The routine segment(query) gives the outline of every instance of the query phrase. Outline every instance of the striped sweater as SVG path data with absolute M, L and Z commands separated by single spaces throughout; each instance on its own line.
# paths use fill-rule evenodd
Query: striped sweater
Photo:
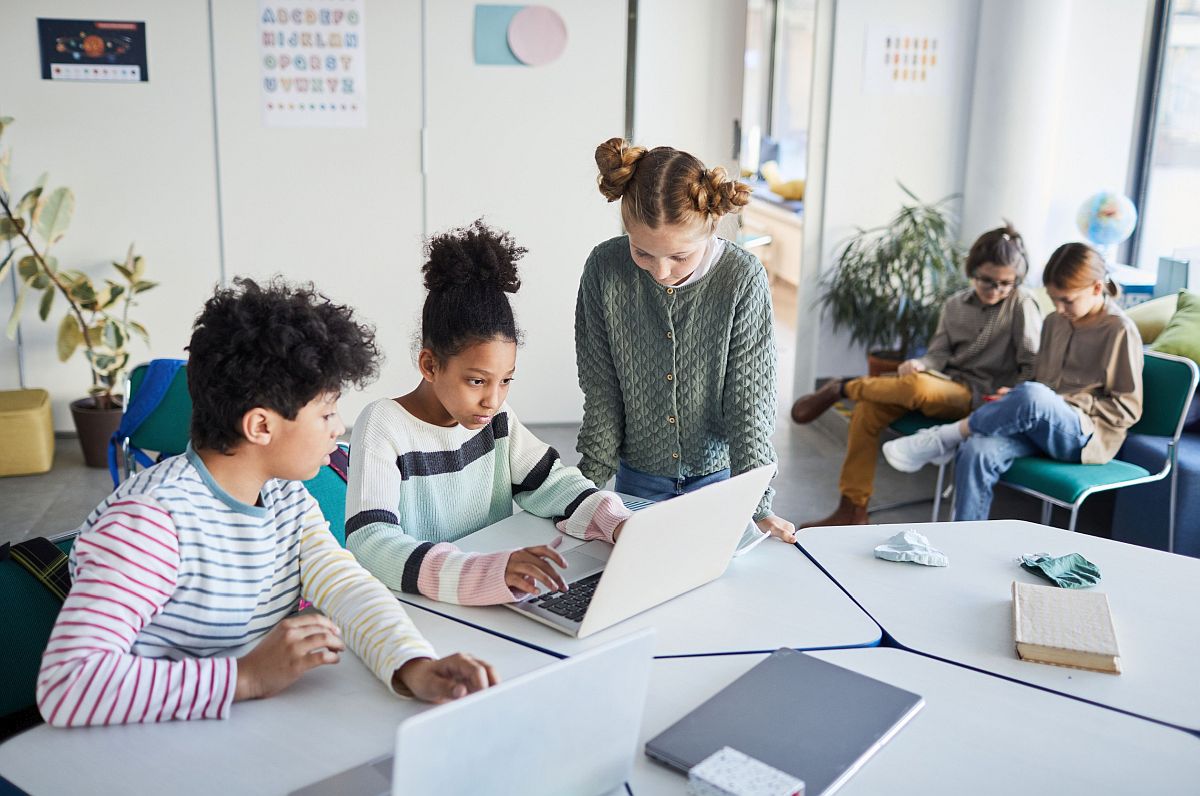
M 352 434 L 346 514 L 347 546 L 369 571 L 394 590 L 420 594 L 445 602 L 478 605 L 511 602 L 517 596 L 504 582 L 510 550 L 485 555 L 460 552 L 451 542 L 512 515 L 514 500 L 522 509 L 541 517 L 555 517 L 559 530 L 579 538 L 611 541 L 614 528 L 630 514 L 614 493 L 600 491 L 574 467 L 564 466 L 555 450 L 535 437 L 505 404 L 483 430 L 432 425 L 413 416 L 393 399 L 380 399 L 365 408 L 355 424 Z
M 189 448 L 186 454 L 168 459 L 125 482 L 84 521 L 71 554 L 72 586 L 48 641 L 37 682 L 37 704 L 44 719 L 55 727 L 228 717 L 237 682 L 236 648 L 261 638 L 305 598 L 338 625 L 348 646 L 391 688 L 393 673 L 410 659 L 435 655 L 393 596 L 338 546 L 314 500 L 300 482 L 270 481 L 262 488 L 260 507 L 236 501 L 214 481 L 199 457 Z

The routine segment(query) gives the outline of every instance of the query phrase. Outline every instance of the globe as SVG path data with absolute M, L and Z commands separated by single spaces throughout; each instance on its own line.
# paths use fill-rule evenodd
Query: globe
M 1082 234 L 1099 248 L 1106 249 L 1122 242 L 1132 234 L 1137 221 L 1137 211 L 1133 203 L 1128 197 L 1114 191 L 1101 191 L 1088 198 L 1080 207 L 1077 214 L 1077 225 Z

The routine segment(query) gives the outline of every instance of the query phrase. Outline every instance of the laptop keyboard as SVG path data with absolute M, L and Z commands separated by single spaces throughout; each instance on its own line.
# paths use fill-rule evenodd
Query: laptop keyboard
M 585 614 L 603 573 L 600 572 L 570 584 L 569 590 L 565 592 L 551 592 L 530 600 L 529 604 L 538 606 L 550 612 L 576 622 L 581 622 Z

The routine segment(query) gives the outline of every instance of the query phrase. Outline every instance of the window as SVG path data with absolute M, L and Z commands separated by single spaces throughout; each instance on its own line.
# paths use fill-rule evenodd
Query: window
M 741 147 L 741 165 L 744 171 L 755 174 L 763 161 L 776 160 L 785 179 L 806 178 L 806 154 L 812 75 L 812 63 L 816 0 L 748 0 Z
M 1140 218 L 1135 247 L 1136 265 L 1155 272 L 1160 256 L 1200 262 L 1200 225 L 1196 218 L 1196 209 L 1200 200 L 1200 0 L 1174 0 L 1165 4 L 1158 36 L 1163 48 L 1161 66 L 1150 78 L 1157 84 L 1157 99 L 1151 110 L 1140 184 L 1135 191 L 1141 197 Z

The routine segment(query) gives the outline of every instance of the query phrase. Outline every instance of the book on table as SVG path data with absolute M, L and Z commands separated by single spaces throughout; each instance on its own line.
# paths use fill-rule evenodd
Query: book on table
M 1121 672 L 1120 656 L 1107 595 L 1101 592 L 1065 589 L 1053 586 L 1044 586 L 1014 581 L 1012 585 L 1014 638 L 1017 654 L 1022 660 L 1116 674 Z

